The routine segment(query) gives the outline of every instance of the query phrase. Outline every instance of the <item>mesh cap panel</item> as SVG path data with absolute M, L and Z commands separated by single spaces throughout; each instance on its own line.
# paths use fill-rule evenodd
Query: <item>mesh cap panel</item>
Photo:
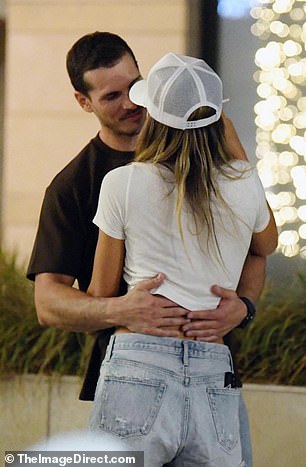
M 146 107 L 152 118 L 171 127 L 180 129 L 197 128 L 206 126 L 216 121 L 220 118 L 222 110 L 222 82 L 216 73 L 202 60 L 195 58 L 171 53 L 166 55 L 155 64 L 150 71 L 147 79 L 136 83 L 132 87 L 130 91 L 130 99 L 137 104 Z M 194 110 L 204 106 L 212 107 L 215 111 L 215 115 L 196 121 L 187 121 Z

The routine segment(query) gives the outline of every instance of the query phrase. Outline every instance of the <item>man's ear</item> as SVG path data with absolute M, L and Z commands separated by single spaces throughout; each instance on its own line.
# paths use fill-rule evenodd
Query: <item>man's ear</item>
M 91 102 L 89 98 L 85 95 L 81 93 L 76 91 L 74 94 L 75 97 L 79 104 L 82 108 L 84 110 L 87 112 L 91 113 L 93 112 Z

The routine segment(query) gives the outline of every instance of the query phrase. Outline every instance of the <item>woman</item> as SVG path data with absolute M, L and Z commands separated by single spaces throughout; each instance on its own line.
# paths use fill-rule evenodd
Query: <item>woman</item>
M 148 109 L 148 117 L 139 140 L 134 163 L 114 170 L 106 176 L 102 184 L 98 209 L 94 221 L 100 229 L 92 280 L 88 292 L 96 296 L 112 296 L 117 294 L 122 271 L 129 287 L 161 270 L 167 275 L 165 280 L 155 293 L 165 296 L 188 310 L 217 308 L 218 300 L 209 290 L 215 282 L 226 288 L 236 289 L 249 246 L 254 254 L 265 256 L 276 249 L 277 237 L 275 223 L 266 202 L 263 189 L 254 169 L 246 162 L 234 160 L 226 145 L 222 117 L 222 81 L 203 60 L 169 53 L 156 63 L 145 80 L 135 83 L 130 92 L 131 101 Z M 220 467 L 245 465 L 241 457 L 238 415 L 239 390 L 233 384 L 233 370 L 230 352 L 221 339 L 216 343 L 197 342 L 184 337 L 171 338 L 134 334 L 121 326 L 112 338 L 102 368 L 91 419 L 91 429 L 111 432 L 127 441 L 129 449 L 145 451 L 145 465 L 152 467 L 164 465 Z

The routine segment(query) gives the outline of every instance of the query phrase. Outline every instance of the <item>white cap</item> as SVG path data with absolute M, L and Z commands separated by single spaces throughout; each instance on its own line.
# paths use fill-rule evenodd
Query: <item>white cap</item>
M 171 127 L 184 130 L 187 129 L 205 127 L 220 119 L 222 108 L 223 91 L 222 82 L 218 75 L 211 69 L 204 60 L 187 56 L 179 55 L 172 53 L 168 53 L 157 62 L 151 69 L 146 80 L 142 80 L 137 82 L 131 87 L 129 95 L 131 101 L 136 104 L 146 108 L 150 116 L 157 121 Z M 187 121 L 191 114 L 197 109 L 206 106 L 210 107 L 215 110 L 215 114 L 209 117 L 193 121 Z

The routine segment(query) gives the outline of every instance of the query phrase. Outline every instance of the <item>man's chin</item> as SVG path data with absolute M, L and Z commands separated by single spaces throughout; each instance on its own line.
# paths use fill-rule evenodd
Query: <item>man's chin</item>
M 118 134 L 119 134 L 123 136 L 127 136 L 132 138 L 133 137 L 138 136 L 141 131 L 142 126 L 138 126 L 138 127 L 133 129 L 129 129 L 123 130 L 122 128 L 121 132 L 119 129 Z

